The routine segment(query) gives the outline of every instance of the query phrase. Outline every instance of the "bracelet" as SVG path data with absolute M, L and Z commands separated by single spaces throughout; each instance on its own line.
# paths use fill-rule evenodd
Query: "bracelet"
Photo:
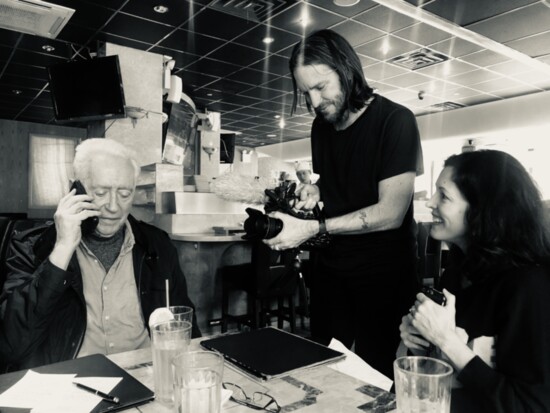
M 318 218 L 319 223 L 319 227 L 318 234 L 320 235 L 328 233 L 326 226 L 325 218 L 326 217 L 322 216 Z

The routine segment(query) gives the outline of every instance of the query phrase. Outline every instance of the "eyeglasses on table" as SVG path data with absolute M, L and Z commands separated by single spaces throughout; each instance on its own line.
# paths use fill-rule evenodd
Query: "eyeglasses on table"
M 222 384 L 225 389 L 232 391 L 231 400 L 242 405 L 249 407 L 256 410 L 262 410 L 273 413 L 278 413 L 281 409 L 280 405 L 277 402 L 271 395 L 261 392 L 254 392 L 250 398 L 239 385 L 227 382 L 223 382 Z

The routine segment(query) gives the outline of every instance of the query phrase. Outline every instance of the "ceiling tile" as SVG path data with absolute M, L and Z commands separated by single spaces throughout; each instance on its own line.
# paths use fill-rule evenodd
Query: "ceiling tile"
M 70 23 L 82 26 L 95 30 L 97 30 L 103 26 L 115 12 L 112 8 L 108 8 L 103 5 L 87 1 L 79 0 L 54 0 L 53 3 L 76 10 L 75 11 L 70 19 Z
M 333 12 L 347 17 L 351 17 L 356 15 L 366 10 L 377 6 L 377 3 L 371 0 L 362 0 L 358 2 L 355 5 L 346 7 L 337 6 L 333 0 L 308 0 L 309 3 L 314 5 L 319 6 L 325 9 Z
M 384 94 L 394 90 L 398 89 L 397 87 L 383 83 L 384 82 L 369 82 L 369 86 L 370 86 L 374 89 L 376 93 Z
M 482 67 L 484 67 L 507 61 L 509 57 L 503 55 L 492 51 L 487 50 L 483 50 L 461 57 L 461 60 L 465 61 L 472 64 Z
M 386 60 L 402 54 L 414 51 L 419 49 L 419 46 L 405 40 L 389 35 L 388 35 L 365 44 L 356 48 L 357 52 L 372 58 L 380 60 Z
M 261 61 L 254 64 L 250 66 L 250 68 L 271 73 L 277 74 L 282 76 L 289 75 L 289 59 L 276 55 L 271 55 Z
M 423 68 L 419 69 L 414 72 L 418 73 L 423 74 L 435 77 L 439 77 L 444 78 L 455 75 L 472 71 L 477 69 L 477 67 L 467 63 L 462 62 L 458 60 L 449 60 L 444 62 Z
M 6 68 L 4 73 L 5 75 L 10 74 L 29 78 L 40 79 L 44 81 L 48 81 L 48 73 L 46 68 L 19 64 L 12 62 Z
M 44 53 L 39 53 L 29 52 L 17 49 L 13 55 L 12 62 L 22 64 L 43 67 L 48 67 L 55 64 L 62 63 L 66 61 L 66 59 L 54 56 Z
M 22 88 L 35 89 L 39 90 L 43 88 L 47 82 L 46 80 L 42 79 L 37 79 L 25 77 L 4 73 L 0 79 L 0 84 L 6 84 L 12 86 L 13 88 L 20 89 Z
M 384 94 L 384 96 L 392 100 L 394 100 L 400 102 L 409 101 L 413 99 L 417 99 L 418 95 L 418 92 L 416 91 L 405 89 L 397 89 L 395 90 Z
M 85 0 L 89 3 L 99 6 L 112 9 L 115 10 L 119 9 L 127 0 Z M 58 3 L 58 0 L 54 0 L 53 3 Z M 72 2 L 72 0 L 64 0 L 68 2 Z
M 235 65 L 214 60 L 207 58 L 202 59 L 193 63 L 185 68 L 184 71 L 188 70 L 205 74 L 212 76 L 216 76 L 223 77 L 228 75 L 240 69 L 240 67 Z
M 416 20 L 381 5 L 379 5 L 361 14 L 354 17 L 353 19 L 361 22 L 389 33 L 399 30 L 416 23 Z
M 69 22 L 62 30 L 60 34 L 57 37 L 58 40 L 62 40 L 76 44 L 82 45 L 95 46 L 96 45 L 89 44 L 95 33 L 95 29 L 91 29 L 80 26 Z
M 207 55 L 224 44 L 225 43 L 221 40 L 184 30 L 178 29 L 160 43 L 159 46 L 184 52 L 202 56 Z
M 361 66 L 364 68 L 374 64 L 379 63 L 379 61 L 363 55 L 359 53 L 357 53 L 359 58 L 361 62 Z
M 367 67 L 363 70 L 366 78 L 370 80 L 378 81 L 389 78 L 399 75 L 404 74 L 410 72 L 407 70 L 388 63 L 381 62 Z
M 98 33 L 94 39 L 99 40 L 103 42 L 108 42 L 119 45 L 136 49 L 145 51 L 151 48 L 153 46 L 149 43 L 143 42 L 108 33 Z
M 244 46 L 239 45 L 232 43 L 227 43 L 227 44 L 209 54 L 210 58 L 244 66 L 247 66 L 262 59 L 265 55 L 264 52 Z
M 455 1 L 436 0 L 431 2 L 422 8 L 459 25 L 463 26 L 489 18 L 496 15 L 510 11 L 522 6 L 533 3 L 538 0 L 517 0 L 495 1 L 463 0 Z M 419 0 L 420 3 L 426 3 L 422 0 Z
M 454 76 L 449 77 L 448 80 L 454 83 L 460 84 L 466 86 L 472 85 L 486 81 L 492 80 L 500 77 L 500 75 L 491 72 L 483 69 L 479 69 L 474 71 Z
M 498 97 L 486 94 L 480 94 L 473 96 L 454 100 L 454 102 L 467 106 L 472 106 L 480 104 L 487 103 L 493 101 L 500 100 Z
M 274 99 L 281 96 L 283 92 L 276 90 L 260 87 L 256 87 L 245 92 L 241 93 L 242 95 L 256 98 L 261 99 L 265 99 L 269 100 Z
M 430 80 L 430 78 L 421 74 L 413 72 L 409 72 L 402 75 L 396 76 L 390 79 L 386 79 L 385 82 L 391 85 L 399 87 L 409 87 L 424 83 Z
M 150 21 L 123 14 L 116 14 L 112 20 L 102 29 L 103 32 L 140 41 L 151 44 L 155 44 L 164 38 L 169 32 L 173 30 L 171 27 Z
M 509 98 L 517 96 L 522 96 L 527 94 L 536 93 L 540 92 L 540 89 L 524 85 L 518 85 L 513 87 L 505 89 L 500 90 L 492 93 L 502 98 Z
M 261 50 L 263 50 L 267 53 L 272 53 L 277 52 L 290 46 L 295 44 L 301 40 L 301 37 L 295 34 L 284 31 L 268 25 L 258 25 L 235 39 L 234 42 Z M 272 42 L 268 44 L 264 43 L 263 39 L 268 37 L 273 38 Z
M 66 42 L 34 36 L 24 35 L 18 46 L 18 49 L 28 51 L 30 52 L 43 53 L 50 56 L 55 56 L 64 59 L 70 59 L 74 54 L 77 49 L 73 49 L 71 44 Z M 46 51 L 42 47 L 49 46 L 55 49 L 50 52 Z
M 507 43 L 506 45 L 514 49 L 519 51 L 532 57 L 536 57 L 543 56 L 550 54 L 550 31 L 525 38 Z M 548 12 L 550 15 L 550 10 Z
M 248 20 L 248 21 L 230 14 L 225 13 L 208 8 L 206 8 L 194 16 L 192 20 L 181 27 L 189 31 L 200 33 L 222 39 L 226 40 L 230 40 L 240 35 L 245 31 L 250 30 L 258 24 Z
M 252 107 L 261 109 L 266 110 L 272 112 L 279 112 L 277 113 L 283 112 L 284 114 L 286 107 L 286 105 L 273 101 L 261 101 L 259 102 L 254 104 Z
M 162 2 L 149 0 L 141 0 L 139 1 L 128 1 L 121 10 L 121 12 L 136 16 L 164 24 L 167 24 L 176 27 L 187 21 L 196 10 L 188 0 L 162 0 Z M 160 4 L 169 8 L 168 12 L 164 13 L 158 13 L 154 11 L 154 7 Z
M 385 35 L 385 33 L 381 31 L 350 20 L 348 20 L 332 27 L 331 29 L 341 35 L 354 47 Z
M 449 56 L 455 57 L 459 57 L 484 49 L 480 46 L 475 44 L 459 38 L 455 37 L 435 44 L 430 45 L 430 49 L 437 51 Z
M 525 72 L 532 70 L 530 66 L 516 61 L 510 60 L 511 61 L 504 62 L 489 66 L 488 69 L 496 72 L 506 76 L 512 76 L 520 73 Z
M 262 86 L 272 89 L 283 90 L 281 91 L 292 92 L 293 90 L 293 84 L 291 78 L 283 76 L 269 82 L 262 84 Z
M 204 86 L 210 84 L 218 79 L 218 77 L 213 76 L 205 74 L 206 73 L 196 72 L 186 69 L 174 73 L 182 79 L 183 87 L 186 91 L 190 89 L 196 89 Z
M 151 52 L 171 57 L 175 62 L 175 69 L 171 72 L 174 74 L 178 70 L 187 66 L 196 61 L 200 59 L 200 56 L 189 53 L 186 53 L 172 49 L 162 47 L 156 46 L 148 50 Z
M 233 81 L 228 79 L 220 79 L 208 85 L 208 88 L 220 91 L 226 94 L 237 94 L 244 91 L 249 89 L 252 87 L 251 85 Z
M 467 28 L 499 42 L 504 43 L 541 32 L 547 31 L 550 26 L 550 15 L 549 8 L 539 2 L 527 6 L 509 13 L 503 14 L 487 20 L 467 26 Z M 528 22 L 528 24 L 517 24 L 517 22 Z
M 481 92 L 470 88 L 462 87 L 454 87 L 450 86 L 449 88 L 436 90 L 429 92 L 436 96 L 439 96 L 446 101 L 453 101 L 457 99 L 462 99 L 473 96 L 477 95 Z
M 262 101 L 260 100 L 244 96 L 232 94 L 231 96 L 229 93 L 223 95 L 222 102 L 232 102 L 230 103 L 246 106 L 250 106 Z
M 3 29 L 0 28 L 0 45 L 4 46 L 13 47 L 14 47 L 16 43 L 20 37 L 26 36 L 22 34 L 11 30 Z
M 508 78 L 501 78 L 479 83 L 471 87 L 482 92 L 489 93 L 497 92 L 496 91 L 513 87 L 526 86 L 521 83 Z
M 298 35 L 308 34 L 321 29 L 329 27 L 339 22 L 342 19 L 336 15 L 316 7 L 303 3 L 297 3 L 297 4 L 287 9 L 269 20 L 269 24 L 275 27 L 292 32 Z M 302 23 L 303 16 L 307 16 L 309 22 L 304 30 Z
M 537 86 L 545 85 L 546 83 L 550 82 L 550 77 L 547 72 L 545 72 L 534 70 L 529 71 L 520 73 L 514 76 L 514 80 L 515 79 Z
M 276 79 L 280 76 L 278 75 L 247 68 L 244 68 L 228 76 L 229 79 L 253 85 L 261 85 L 271 80 Z
M 430 45 L 450 38 L 452 36 L 450 34 L 444 31 L 423 23 L 418 23 L 393 33 L 394 35 L 409 41 L 423 45 Z

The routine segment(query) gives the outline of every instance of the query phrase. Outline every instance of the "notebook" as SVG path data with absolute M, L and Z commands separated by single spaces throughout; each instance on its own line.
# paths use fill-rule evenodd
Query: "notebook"
M 322 345 L 276 328 L 266 327 L 266 328 L 226 335 L 202 341 L 201 345 L 207 349 L 217 351 L 224 355 L 225 359 L 253 377 L 262 380 L 267 380 L 283 376 L 299 369 L 306 368 L 337 361 L 345 357 L 343 353 L 334 350 Z
M 75 359 L 34 368 L 32 370 L 38 373 L 46 374 L 63 374 L 76 373 L 78 377 L 123 377 L 119 383 L 109 394 L 116 396 L 121 400 L 118 405 L 104 401 L 100 402 L 91 412 L 96 413 L 112 412 L 125 409 L 148 402 L 154 399 L 154 392 L 140 382 L 120 367 L 103 355 L 97 354 Z M 15 372 L 0 375 L 0 393 L 10 387 L 25 375 L 28 370 L 23 370 Z M 23 412 L 26 410 L 20 409 L 13 409 L 2 407 L 1 412 Z

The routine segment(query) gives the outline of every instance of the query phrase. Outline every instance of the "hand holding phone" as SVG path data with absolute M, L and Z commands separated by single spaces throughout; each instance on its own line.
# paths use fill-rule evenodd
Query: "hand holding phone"
M 81 229 L 82 235 L 88 235 L 94 232 L 99 222 L 99 218 L 96 216 L 90 217 L 82 221 L 81 225 Z M 75 180 L 71 186 L 71 190 L 76 189 L 75 195 L 81 195 L 86 194 L 85 188 L 79 180 Z
M 424 286 L 423 288 L 422 286 L 421 292 L 433 301 L 442 306 L 445 306 L 446 302 L 446 298 L 444 294 L 436 289 L 431 287 Z

